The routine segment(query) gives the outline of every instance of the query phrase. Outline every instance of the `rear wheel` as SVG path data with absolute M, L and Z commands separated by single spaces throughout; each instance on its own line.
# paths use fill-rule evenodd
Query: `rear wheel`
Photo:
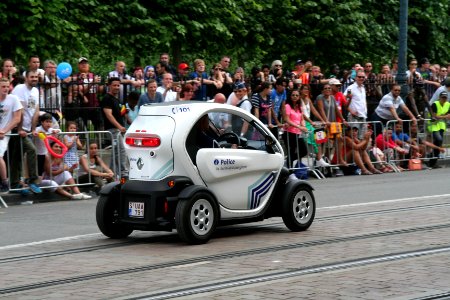
M 128 236 L 132 233 L 133 229 L 126 228 L 118 222 L 119 200 L 114 198 L 113 194 L 108 195 L 101 195 L 99 198 L 96 209 L 96 218 L 97 224 L 101 232 L 106 236 L 110 238 L 117 239 L 124 238 Z
M 181 239 L 191 244 L 202 244 L 208 241 L 215 230 L 218 220 L 218 210 L 217 205 L 213 197 L 209 194 L 205 192 L 198 192 L 189 199 L 180 201 L 177 206 L 176 213 L 176 228 Z
M 308 229 L 312 223 L 314 219 L 316 207 L 314 196 L 311 189 L 305 186 L 297 186 L 283 201 L 283 213 L 282 218 L 286 226 L 292 231 L 302 231 Z

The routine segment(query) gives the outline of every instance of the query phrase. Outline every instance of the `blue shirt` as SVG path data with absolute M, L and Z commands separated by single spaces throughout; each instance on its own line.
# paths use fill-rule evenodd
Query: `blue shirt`
M 282 103 L 285 102 L 287 97 L 286 90 L 282 91 L 284 92 L 280 94 L 277 93 L 276 88 L 273 88 L 271 93 L 270 96 L 275 114 L 279 119 L 280 117 L 280 111 Z
M 162 95 L 160 92 L 156 92 L 155 98 L 153 99 L 151 99 L 148 95 L 148 93 L 145 93 L 141 94 L 137 104 L 138 109 L 139 108 L 143 105 L 149 103 L 160 103 L 164 102 L 163 99 Z
M 195 92 L 193 99 L 194 100 L 202 100 L 206 101 L 207 99 L 207 85 L 205 84 L 201 84 Z M 208 74 L 205 72 L 202 73 L 200 77 L 197 72 L 192 72 L 189 77 L 191 79 L 195 79 L 199 77 L 203 79 L 208 79 Z
M 402 132 L 398 134 L 394 132 L 392 134 L 392 138 L 394 141 L 399 140 L 403 142 L 406 142 L 410 140 L 410 138 L 408 134 Z

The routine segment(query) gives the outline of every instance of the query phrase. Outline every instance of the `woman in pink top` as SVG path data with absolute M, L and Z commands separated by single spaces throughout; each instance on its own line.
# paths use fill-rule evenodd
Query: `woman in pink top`
M 283 139 L 286 146 L 288 150 L 288 157 L 289 167 L 296 167 L 291 164 L 295 160 L 301 161 L 299 160 L 307 154 L 307 149 L 303 134 L 308 132 L 302 113 L 300 97 L 300 92 L 295 88 L 288 97 L 285 107 L 285 111 L 283 113 L 283 117 L 286 124 L 285 131 L 283 135 Z

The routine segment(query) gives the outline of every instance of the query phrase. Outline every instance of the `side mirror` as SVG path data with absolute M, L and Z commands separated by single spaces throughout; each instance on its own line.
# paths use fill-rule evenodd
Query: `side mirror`
M 266 150 L 268 153 L 273 154 L 275 153 L 275 151 L 273 147 L 276 143 L 276 141 L 269 136 L 266 136 L 265 140 Z

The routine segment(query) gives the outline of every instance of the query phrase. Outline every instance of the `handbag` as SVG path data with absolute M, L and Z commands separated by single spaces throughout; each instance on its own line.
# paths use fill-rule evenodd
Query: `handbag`
M 324 129 L 323 128 L 319 128 L 314 130 L 314 137 L 317 144 L 321 144 L 327 142 L 328 138 L 327 139 L 327 135 Z
M 408 163 L 408 168 L 410 171 L 421 170 L 422 170 L 422 161 L 419 159 L 410 159 Z

